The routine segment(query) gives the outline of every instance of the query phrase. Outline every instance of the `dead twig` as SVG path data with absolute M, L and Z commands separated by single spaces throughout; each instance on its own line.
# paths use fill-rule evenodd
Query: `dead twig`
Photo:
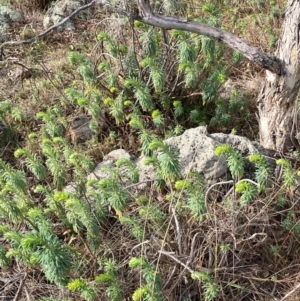
M 24 283 L 27 277 L 27 273 L 26 272 L 24 276 L 21 280 L 18 288 L 17 294 L 16 292 L 14 299 L 12 300 L 15 301 L 19 300 L 20 296 L 21 293 L 24 285 Z
M 175 209 L 172 205 L 172 213 L 174 218 L 176 229 L 177 235 L 178 247 L 179 255 L 183 254 L 182 253 L 181 239 L 181 235 L 179 223 L 176 215 Z
M 163 250 L 159 250 L 158 253 L 161 254 L 165 255 L 169 257 L 189 271 L 192 275 L 195 271 L 191 269 L 191 268 L 181 261 L 174 256 L 173 257 L 174 252 L 168 252 Z M 204 267 L 200 267 L 202 268 L 198 268 L 198 272 L 200 270 L 204 272 L 210 273 L 213 272 L 213 269 L 206 268 Z
M 284 301 L 285 300 L 290 296 L 297 290 L 300 288 L 300 283 L 297 285 L 290 291 L 282 298 L 278 301 Z
M 19 41 L 9 41 L 5 42 L 0 45 L 0 60 L 4 59 L 3 58 L 3 51 L 4 47 L 9 46 L 18 46 L 26 44 L 30 44 L 40 39 L 45 36 L 49 33 L 65 23 L 80 12 L 81 11 L 89 8 L 96 4 L 96 3 L 100 1 L 94 0 L 91 1 L 91 2 L 85 5 L 80 7 L 73 12 L 68 16 L 58 23 L 53 25 L 46 30 L 37 35 L 30 39 Z

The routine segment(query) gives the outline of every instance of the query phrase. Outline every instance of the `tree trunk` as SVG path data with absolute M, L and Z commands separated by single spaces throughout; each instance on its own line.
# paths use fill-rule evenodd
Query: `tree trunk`
M 297 134 L 297 98 L 300 85 L 300 2 L 296 0 L 289 0 L 286 7 L 285 19 L 282 31 L 275 54 L 283 63 L 283 69 L 282 74 L 278 75 L 266 70 L 266 78 L 257 101 L 258 111 L 258 117 L 260 137 L 260 141 L 263 146 L 267 148 L 279 151 L 285 151 L 291 148 L 295 143 L 295 134 Z

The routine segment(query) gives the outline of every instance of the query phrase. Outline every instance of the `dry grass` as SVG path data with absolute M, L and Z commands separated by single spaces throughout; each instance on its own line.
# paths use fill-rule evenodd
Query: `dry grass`
M 299 195 L 285 195 L 287 202 L 283 207 L 279 207 L 278 200 L 280 185 L 274 183 L 267 196 L 263 195 L 248 206 L 241 208 L 236 199 L 219 202 L 224 193 L 215 190 L 209 200 L 209 214 L 201 225 L 185 211 L 175 216 L 172 210 L 177 200 L 166 201 L 166 195 L 158 192 L 153 188 L 146 192 L 151 198 L 151 203 L 159 207 L 168 217 L 166 224 L 158 232 L 149 221 L 144 222 L 146 243 L 139 245 L 127 228 L 120 225 L 114 213 L 110 213 L 101 233 L 102 245 L 97 255 L 116 259 L 119 266 L 119 277 L 124 291 L 123 300 L 130 300 L 133 292 L 141 283 L 140 273 L 128 269 L 128 261 L 134 256 L 144 256 L 155 265 L 163 280 L 163 295 L 165 300 L 177 301 L 189 296 L 191 300 L 204 300 L 201 283 L 191 280 L 189 272 L 184 266 L 199 272 L 200 268 L 210 269 L 214 278 L 223 288 L 217 300 L 233 300 L 237 301 L 254 300 L 280 300 L 299 283 L 300 241 L 294 230 L 284 230 L 282 226 L 289 212 L 293 211 L 295 224 L 300 219 Z M 95 34 L 99 27 L 99 20 L 84 24 L 78 21 L 76 33 L 56 33 L 37 44 L 16 48 L 11 48 L 5 51 L 5 60 L 1 63 L 0 100 L 8 100 L 25 111 L 27 117 L 19 127 L 21 137 L 17 145 L 25 145 L 27 135 L 40 126 L 33 118 L 42 108 L 56 103 L 62 92 L 74 80 L 79 78 L 75 71 L 66 61 L 66 55 L 69 50 L 77 50 L 93 55 L 92 47 L 95 43 Z M 25 267 L 19 264 L 6 271 L 0 270 L 0 292 L 2 300 L 36 300 L 42 297 L 64 299 L 81 300 L 77 294 L 72 294 L 49 283 L 37 269 Z M 94 277 L 102 271 L 100 266 L 92 256 L 80 238 L 59 233 L 63 240 L 69 245 L 81 250 L 81 261 L 78 270 L 82 272 L 81 276 L 93 282 Z M 244 38 L 263 49 L 270 49 L 262 26 L 258 31 L 245 12 L 241 12 L 241 17 L 249 26 Z M 24 9 L 28 25 L 36 9 L 44 9 L 51 1 L 26 1 L 15 3 L 16 7 Z M 98 160 L 115 146 L 106 136 L 98 146 L 89 151 Z M 138 154 L 137 144 L 131 143 L 126 130 L 112 127 L 119 135 L 123 134 L 123 146 Z M 235 78 L 253 77 L 258 68 L 244 64 L 244 69 L 233 71 Z M 133 202 L 126 214 L 140 219 L 138 214 L 139 206 Z M 98 287 L 98 300 L 107 300 L 104 287 Z M 65 113 L 67 119 L 77 115 L 77 111 L 68 109 Z M 296 291 L 286 300 L 293 301 L 299 300 L 300 294 Z M 5 156 L 12 156 L 15 145 L 7 147 Z M 37 27 L 33 30 L 39 33 L 42 29 L 41 18 L 38 18 Z M 280 23 L 274 23 L 274 30 L 279 31 Z M 255 7 L 248 7 L 253 13 L 257 12 Z M 21 34 L 23 27 L 14 29 Z M 161 254 L 162 250 L 170 253 Z M 26 75 L 27 70 L 32 71 Z M 58 225 L 55 230 L 60 230 Z
M 39 10 L 43 10 L 47 9 L 52 2 L 56 2 L 53 0 L 24 0 L 20 1 L 14 1 L 14 6 L 22 11 L 26 10 L 27 12 Z
M 123 290 L 123 300 L 129 300 L 135 289 L 139 286 L 140 280 L 139 272 L 130 270 L 127 264 L 132 257 L 144 257 L 155 265 L 163 280 L 163 292 L 164 300 L 173 301 L 182 300 L 188 296 L 192 296 L 191 300 L 198 300 L 203 298 L 203 289 L 201 283 L 190 279 L 190 273 L 185 266 L 195 271 L 209 270 L 216 282 L 222 285 L 221 296 L 215 300 L 233 300 L 237 301 L 248 300 L 280 300 L 299 283 L 299 253 L 300 241 L 293 231 L 285 231 L 282 227 L 283 222 L 290 210 L 296 213 L 295 218 L 299 218 L 300 204 L 298 198 L 289 198 L 288 204 L 282 208 L 278 208 L 278 188 L 274 187 L 274 192 L 263 198 L 257 199 L 252 205 L 241 208 L 235 199 L 222 202 L 217 201 L 220 197 L 221 191 L 214 191 L 209 200 L 209 215 L 201 225 L 186 212 L 174 215 L 171 208 L 176 204 L 175 198 L 167 204 L 164 196 L 159 194 L 153 189 L 146 194 L 151 196 L 150 202 L 158 206 L 169 217 L 163 227 L 164 231 L 157 231 L 150 221 L 144 222 L 145 232 L 144 243 L 139 245 L 126 227 L 122 227 L 112 215 L 103 226 L 101 237 L 102 244 L 97 253 L 97 257 L 108 256 L 117 260 L 119 266 L 118 277 L 122 284 Z M 70 297 L 76 301 L 78 297 L 47 283 L 41 273 L 34 269 L 26 269 L 19 266 L 18 270 L 0 273 L 3 278 L 10 279 L 5 291 L 6 300 L 16 295 L 17 290 L 23 285 L 19 300 L 28 300 L 26 295 L 34 296 L 35 300 L 42 297 L 55 297 L 60 299 Z M 92 280 L 102 269 L 91 256 L 88 249 L 84 245 L 80 246 L 80 240 L 72 238 L 69 243 L 81 249 L 81 265 L 77 269 L 82 270 L 81 277 Z M 137 213 L 140 208 L 133 202 L 126 214 L 132 217 L 140 218 Z M 106 300 L 105 290 L 99 287 L 97 300 Z M 290 298 L 284 300 L 298 300 L 296 291 Z M 181 240 L 177 234 L 181 233 Z

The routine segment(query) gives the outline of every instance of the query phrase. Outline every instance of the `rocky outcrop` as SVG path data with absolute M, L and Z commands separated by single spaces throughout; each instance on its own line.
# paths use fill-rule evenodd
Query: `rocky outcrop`
M 266 150 L 257 143 L 251 141 L 247 138 L 235 135 L 218 133 L 216 134 L 208 134 L 205 127 L 197 127 L 185 131 L 182 135 L 165 140 L 166 143 L 174 147 L 178 152 L 180 157 L 181 171 L 182 179 L 190 172 L 197 172 L 203 175 L 208 183 L 212 183 L 230 178 L 230 176 L 225 157 L 217 157 L 214 153 L 215 148 L 222 144 L 230 144 L 245 157 L 251 154 L 258 153 L 264 155 L 268 154 Z M 103 167 L 115 168 L 115 162 L 119 159 L 126 159 L 135 162 L 138 170 L 140 184 L 134 186 L 136 192 L 145 189 L 148 183 L 155 179 L 155 173 L 152 165 L 144 166 L 144 156 L 137 159 L 131 157 L 129 153 L 124 150 L 120 149 L 111 152 L 104 157 L 103 160 L 88 177 L 88 179 L 102 179 L 108 176 L 107 171 L 103 171 Z M 131 185 L 125 171 L 121 169 L 121 173 L 122 181 L 126 186 Z M 75 191 L 71 184 L 66 191 Z
M 67 17 L 77 9 L 82 6 L 86 4 L 91 1 L 83 0 L 59 0 L 55 2 L 55 4 L 50 7 L 44 16 L 43 25 L 45 29 L 51 26 L 60 22 L 65 18 Z M 75 28 L 74 23 L 70 20 L 68 20 L 68 21 L 59 27 L 58 26 L 58 30 L 75 30 Z M 80 12 L 76 15 L 76 18 L 83 18 L 87 16 L 90 12 L 89 8 Z
M 9 36 L 7 35 L 6 31 L 16 22 L 22 22 L 23 20 L 23 18 L 20 12 L 14 10 L 9 7 L 5 6 L 1 6 L 0 9 L 0 42 L 3 42 L 7 40 Z
M 242 153 L 245 157 L 251 154 L 256 153 L 266 154 L 266 152 L 258 143 L 250 141 L 249 139 L 237 135 L 217 133 L 218 134 L 208 134 L 205 127 L 197 127 L 185 131 L 182 135 L 168 139 L 164 142 L 176 148 L 179 153 L 180 159 L 182 177 L 184 177 L 190 172 L 197 172 L 204 175 L 205 179 L 210 183 L 223 179 L 228 179 L 230 176 L 225 157 L 218 157 L 213 153 L 216 147 L 222 144 L 229 144 Z M 137 163 L 141 181 L 153 179 L 154 175 L 154 171 L 152 166 L 145 166 L 143 163 L 144 157 L 138 159 Z

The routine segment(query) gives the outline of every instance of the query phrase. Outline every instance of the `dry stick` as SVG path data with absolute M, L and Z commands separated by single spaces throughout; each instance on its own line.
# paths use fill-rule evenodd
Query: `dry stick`
M 15 301 L 19 300 L 21 292 L 23 288 L 24 283 L 27 277 L 27 273 L 26 272 L 23 278 L 24 279 L 21 279 L 18 289 L 13 300 L 14 301 Z
M 210 186 L 207 190 L 205 194 L 205 204 L 206 210 L 209 214 L 208 203 L 208 195 L 211 189 L 215 187 L 216 186 L 226 184 L 232 184 L 235 182 L 232 180 L 228 180 L 230 181 L 224 181 L 216 183 Z
M 193 237 L 191 245 L 190 254 L 189 258 L 187 262 L 188 263 L 190 263 L 192 260 L 193 255 L 194 251 L 194 249 L 196 238 L 198 235 L 199 234 L 201 234 L 201 232 L 197 232 Z
M 219 185 L 228 184 L 232 184 L 235 182 L 232 180 L 228 180 L 230 181 L 225 181 L 216 183 L 210 186 L 207 190 L 205 194 L 205 206 L 208 213 L 209 213 L 208 206 L 208 195 L 211 189 L 216 186 Z M 243 179 L 239 181 L 235 184 L 235 186 L 240 183 L 243 182 L 249 182 L 257 186 L 259 186 L 259 184 L 252 180 L 248 179 Z M 226 199 L 228 195 L 232 192 L 233 188 L 233 186 L 227 193 L 224 197 L 224 199 Z
M 181 234 L 178 220 L 176 214 L 175 209 L 172 205 L 172 208 L 171 208 L 175 223 L 177 235 L 178 245 L 179 256 L 180 255 L 182 254 L 181 239 Z
M 24 289 L 25 292 L 27 301 L 31 301 L 31 297 L 30 296 L 25 282 Z
M 128 189 L 134 187 L 145 183 L 149 183 L 159 181 L 157 180 L 144 180 L 146 181 L 141 181 L 137 183 L 132 184 L 125 187 L 124 188 L 124 189 Z
M 170 274 L 167 280 L 168 281 L 165 281 L 163 288 L 164 291 L 165 287 L 166 289 L 171 280 L 177 268 L 175 264 L 174 266 L 171 273 Z
M 3 54 L 3 48 L 6 46 L 17 46 L 26 44 L 30 44 L 38 40 L 46 35 L 52 31 L 65 23 L 81 11 L 93 6 L 94 5 L 99 1 L 95 0 L 94 0 L 89 3 L 89 4 L 82 6 L 77 9 L 72 13 L 61 21 L 60 22 L 53 25 L 46 30 L 42 32 L 34 37 L 30 39 L 19 41 L 9 41 L 5 42 L 0 45 L 0 60 L 2 60 Z
M 150 242 L 150 240 L 145 240 L 147 241 L 144 241 L 140 243 L 137 245 L 136 245 L 131 249 L 130 254 L 131 256 L 133 252 L 133 250 L 134 250 L 139 247 L 144 245 L 145 244 L 149 244 Z
M 196 271 L 193 270 L 188 266 L 171 254 L 174 254 L 174 252 L 168 252 L 163 250 L 159 250 L 158 253 L 161 254 L 165 255 L 169 257 L 181 265 L 186 269 L 192 274 Z M 201 267 L 200 270 L 204 272 L 210 273 L 213 272 L 213 269 L 205 268 L 206 267 Z
M 281 299 L 278 301 L 284 301 L 285 300 L 297 290 L 300 288 L 300 283 L 297 285 L 289 292 Z
M 3 282 L 4 282 L 4 286 L 1 287 L 3 288 L 12 282 L 16 281 L 25 276 L 21 275 L 18 275 L 12 278 L 2 277 L 0 275 L 0 281 Z
M 248 179 L 243 179 L 239 181 L 235 184 L 235 186 L 240 183 L 243 182 L 249 182 L 257 186 L 258 186 L 260 185 L 252 180 Z M 233 186 L 227 193 L 224 197 L 223 199 L 226 199 L 230 194 L 234 188 Z

